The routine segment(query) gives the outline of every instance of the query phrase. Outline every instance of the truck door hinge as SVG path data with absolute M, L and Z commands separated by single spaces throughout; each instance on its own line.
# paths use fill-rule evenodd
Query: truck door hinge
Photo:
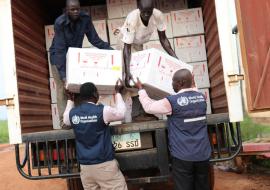
M 244 75 L 242 74 L 228 74 L 229 81 L 229 85 L 230 84 L 236 83 L 242 80 L 244 80 Z
M 7 98 L 5 99 L 0 99 L 0 106 L 14 106 L 14 98 Z

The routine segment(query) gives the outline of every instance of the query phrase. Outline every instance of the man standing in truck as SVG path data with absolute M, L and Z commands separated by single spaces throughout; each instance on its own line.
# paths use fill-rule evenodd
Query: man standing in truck
M 65 107 L 66 103 L 66 99 L 64 87 L 66 80 L 66 54 L 69 47 L 76 47 L 81 48 L 82 46 L 84 35 L 86 35 L 90 43 L 94 46 L 100 49 L 112 49 L 107 42 L 102 41 L 99 37 L 95 29 L 90 16 L 85 13 L 80 11 L 80 4 L 79 0 L 66 0 L 66 12 L 57 18 L 54 25 L 55 35 L 52 44 L 50 48 L 50 59 L 52 66 L 52 72 L 57 88 L 57 104 L 60 117 L 61 116 L 60 120 L 62 121 L 62 117 Z
M 129 83 L 132 77 L 130 72 L 130 68 L 131 52 L 135 51 L 139 51 L 143 50 L 143 44 L 149 41 L 153 33 L 156 31 L 158 32 L 159 39 L 162 46 L 167 53 L 172 56 L 177 58 L 176 54 L 172 48 L 168 39 L 166 35 L 166 25 L 163 14 L 160 10 L 154 8 L 154 0 L 139 0 L 138 5 L 138 9 L 134 10 L 128 14 L 124 24 L 115 34 L 119 33 L 119 37 L 123 44 L 123 53 L 125 68 L 125 82 L 126 86 L 130 86 Z
M 169 148 L 172 158 L 172 172 L 175 188 L 177 190 L 210 190 L 209 179 L 209 161 L 211 154 L 211 148 L 208 136 L 206 117 L 206 109 L 207 107 L 204 95 L 193 88 L 192 87 L 192 75 L 188 69 L 180 69 L 174 75 L 172 81 L 173 88 L 176 94 L 168 96 L 166 98 L 156 101 L 149 98 L 145 90 L 143 90 L 141 82 L 138 80 L 135 86 L 139 89 L 139 99 L 145 111 L 152 114 L 166 114 L 168 117 L 167 124 L 168 130 Z
M 95 85 L 89 82 L 83 84 L 80 88 L 80 94 L 81 104 L 74 107 L 74 103 L 69 96 L 69 98 L 64 115 L 64 122 L 67 126 L 71 126 L 74 130 L 77 154 L 77 158 L 80 164 L 81 170 L 80 174 L 84 190 L 100 189 L 109 190 L 113 189 L 122 190 L 127 190 L 127 186 L 124 177 L 119 169 L 118 163 L 114 157 L 114 149 L 112 143 L 109 123 L 115 121 L 123 120 L 126 108 L 120 92 L 121 93 L 123 89 L 123 82 L 119 80 L 115 85 L 116 97 L 116 104 L 115 108 L 109 106 L 99 105 L 97 104 L 99 97 L 98 91 Z
M 118 36 L 118 40 L 123 51 L 124 69 L 123 77 L 125 81 L 125 85 L 130 88 L 130 81 L 132 77 L 130 70 L 131 53 L 137 51 L 143 50 L 143 44 L 149 41 L 153 33 L 156 31 L 158 32 L 159 39 L 162 46 L 167 53 L 172 56 L 177 58 L 176 54 L 172 48 L 168 39 L 166 35 L 166 25 L 163 14 L 160 10 L 154 8 L 154 0 L 139 0 L 138 5 L 138 9 L 132 11 L 128 15 L 123 26 L 115 31 L 114 34 Z M 132 117 L 136 120 L 148 120 L 154 118 L 148 114 L 145 114 L 138 100 L 137 94 L 132 93 Z

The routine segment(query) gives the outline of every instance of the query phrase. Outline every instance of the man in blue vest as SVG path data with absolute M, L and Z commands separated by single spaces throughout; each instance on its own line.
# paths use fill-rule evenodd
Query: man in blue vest
M 204 95 L 193 88 L 192 87 L 192 74 L 186 68 L 176 71 L 172 79 L 172 86 L 176 94 L 157 101 L 150 99 L 145 90 L 143 90 L 142 85 L 139 79 L 135 85 L 139 90 L 139 99 L 145 111 L 152 114 L 164 114 L 168 115 L 167 125 L 168 129 L 169 148 L 172 158 L 172 170 L 173 178 L 176 190 L 210 190 L 208 173 L 209 167 L 209 161 L 211 153 L 211 148 L 208 136 L 206 117 L 206 109 L 207 107 Z
M 127 190 L 127 186 L 124 177 L 119 169 L 118 163 L 114 157 L 114 149 L 112 144 L 109 123 L 115 121 L 124 120 L 125 104 L 120 93 L 123 91 L 123 83 L 118 81 L 115 87 L 116 95 L 115 94 L 116 102 L 116 107 L 114 108 L 109 106 L 99 105 L 97 103 L 99 98 L 99 94 L 96 87 L 93 83 L 84 83 L 80 88 L 80 94 L 81 104 L 74 107 L 74 103 L 72 100 L 68 100 L 66 109 L 63 116 L 65 125 L 72 127 L 74 131 L 76 144 L 77 158 L 81 167 L 81 172 L 80 174 L 84 190 L 97 190 L 101 189 L 108 190 L 114 189 L 121 190 Z

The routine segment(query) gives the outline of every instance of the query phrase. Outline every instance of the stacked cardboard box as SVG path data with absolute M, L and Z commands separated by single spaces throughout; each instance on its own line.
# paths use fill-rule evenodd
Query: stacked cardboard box
M 48 52 L 48 56 L 49 72 L 49 79 L 50 89 L 51 99 L 51 103 L 52 115 L 53 129 L 61 129 L 60 126 L 60 119 L 57 104 L 57 86 L 54 79 L 52 74 L 50 61 L 49 54 Z
M 156 8 L 160 10 L 164 13 L 170 13 L 170 11 L 185 9 L 189 8 L 188 7 L 188 5 L 187 0 L 156 0 L 155 7 L 156 5 Z
M 209 95 L 209 90 L 210 84 L 208 72 L 207 60 L 205 44 L 204 35 L 204 29 L 202 12 L 201 8 L 195 8 L 193 9 L 189 9 L 174 11 L 171 12 L 173 31 L 175 51 L 178 58 L 188 63 L 193 66 L 193 72 L 196 85 L 199 89 L 201 91 L 206 95 L 207 99 L 207 113 L 210 114 L 211 112 L 211 105 Z
M 125 18 L 119 18 L 117 19 L 109 19 L 108 22 L 108 28 L 109 32 L 110 44 L 112 45 L 116 45 L 118 43 L 118 39 L 117 38 L 115 34 L 114 36 L 114 32 L 117 28 L 121 28 L 119 27 L 123 26 L 124 22 L 125 22 Z
M 204 36 L 202 35 L 198 35 L 200 36 L 182 37 L 178 37 L 174 38 L 175 54 L 185 62 L 190 62 L 205 61 L 207 60 L 206 53 Z
M 172 11 L 171 14 L 172 18 L 173 30 L 173 36 L 176 37 L 188 36 L 192 35 L 203 34 L 204 32 L 204 28 L 203 21 L 202 12 L 201 8 L 195 8 L 193 9 L 188 9 L 176 11 Z
M 108 19 L 122 18 L 127 16 L 131 11 L 137 8 L 137 0 L 107 0 L 107 5 Z
M 159 40 L 154 40 L 156 41 L 150 41 L 148 42 L 143 45 L 144 49 L 144 50 L 154 48 L 159 50 L 163 52 L 166 52 L 162 46 Z M 173 40 L 174 39 L 168 39 L 170 43 L 172 48 L 174 49 Z
M 102 20 L 107 19 L 108 15 L 107 13 L 107 9 L 106 5 L 95 5 L 97 6 L 92 6 L 90 7 L 91 11 L 91 19 L 94 20 Z
M 166 24 L 166 34 L 167 38 L 171 39 L 173 36 L 172 29 L 171 14 L 169 13 L 165 13 L 164 16 L 164 21 Z M 159 40 L 158 32 L 156 30 L 151 37 L 150 40 Z
M 96 20 L 92 22 L 94 23 L 93 24 L 95 28 L 97 33 L 102 40 L 106 42 L 108 42 L 108 39 L 107 26 L 106 20 Z

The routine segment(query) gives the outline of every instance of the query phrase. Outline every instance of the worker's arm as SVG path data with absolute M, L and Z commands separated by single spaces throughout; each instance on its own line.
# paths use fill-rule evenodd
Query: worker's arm
M 71 125 L 69 115 L 69 114 L 71 110 L 74 106 L 74 94 L 70 92 L 66 91 L 67 98 L 68 100 L 67 99 L 67 104 L 65 110 L 63 114 L 63 123 L 67 126 L 63 129 L 70 129 L 69 125 L 70 127 Z
M 123 52 L 124 64 L 123 70 L 125 78 L 124 77 L 125 82 L 125 86 L 130 87 L 130 84 L 129 83 L 132 78 L 132 76 L 130 70 L 131 53 L 131 44 L 124 43 L 124 48 Z
M 66 108 L 63 115 L 63 121 L 66 126 L 71 126 L 69 115 L 69 114 L 71 110 L 74 106 L 74 102 L 72 100 L 68 100 L 67 103 Z
M 109 106 L 105 106 L 103 112 L 103 118 L 105 123 L 107 123 L 115 121 L 120 121 L 124 119 L 125 115 L 126 108 L 125 104 L 121 95 L 121 91 L 122 92 L 124 88 L 124 84 L 123 84 L 122 80 L 119 79 L 116 83 L 115 88 L 116 96 L 115 94 L 116 102 L 116 106 L 114 107 Z
M 139 100 L 141 103 L 146 113 L 155 114 L 162 114 L 171 115 L 172 113 L 172 108 L 170 103 L 167 98 L 166 98 L 159 100 L 155 100 L 151 99 L 143 88 L 142 85 L 141 81 L 138 79 L 137 78 L 137 82 L 133 81 L 135 83 L 135 87 L 139 89 L 139 93 L 138 91 L 139 96 Z
M 64 32 L 63 26 L 62 28 L 61 25 L 57 23 L 57 20 L 54 25 L 54 29 L 55 33 L 53 41 L 53 45 L 50 49 L 50 53 L 51 63 L 54 65 L 56 65 L 58 71 L 61 79 L 62 80 L 64 81 L 66 78 L 66 55 L 67 49 Z
M 176 58 L 177 58 L 177 57 L 173 49 L 172 48 L 170 43 L 166 35 L 165 31 L 158 31 L 158 34 L 160 42 L 165 51 L 170 55 Z
M 86 31 L 86 35 L 90 43 L 94 46 L 100 49 L 107 49 L 111 50 L 114 49 L 110 47 L 109 43 L 105 42 L 101 39 L 100 38 L 97 33 L 93 24 L 92 20 L 90 18 L 89 20 Z
M 115 121 L 120 121 L 124 119 L 125 115 L 125 113 L 126 109 L 125 104 L 122 97 L 120 93 L 118 93 L 115 95 L 116 103 L 115 107 L 108 106 L 104 106 L 103 115 L 104 122 L 107 123 Z
M 122 35 L 122 39 L 121 40 L 124 44 L 123 55 L 124 63 L 123 70 L 125 86 L 130 87 L 130 85 L 129 83 L 132 76 L 130 72 L 131 51 L 131 45 L 133 44 L 135 37 L 137 21 L 138 17 L 132 12 L 127 17 L 124 24 L 119 31 Z
M 160 42 L 165 51 L 170 55 L 176 58 L 178 58 L 177 57 L 173 49 L 172 48 L 168 39 L 165 32 L 166 32 L 166 24 L 165 20 L 164 15 L 161 11 L 157 10 L 155 10 L 155 15 L 157 30 Z
M 144 89 L 140 89 L 138 93 L 139 95 L 139 99 L 146 113 L 153 114 L 160 114 L 171 115 L 172 111 L 172 107 L 167 98 L 166 98 L 159 100 L 154 100 L 150 98 Z

